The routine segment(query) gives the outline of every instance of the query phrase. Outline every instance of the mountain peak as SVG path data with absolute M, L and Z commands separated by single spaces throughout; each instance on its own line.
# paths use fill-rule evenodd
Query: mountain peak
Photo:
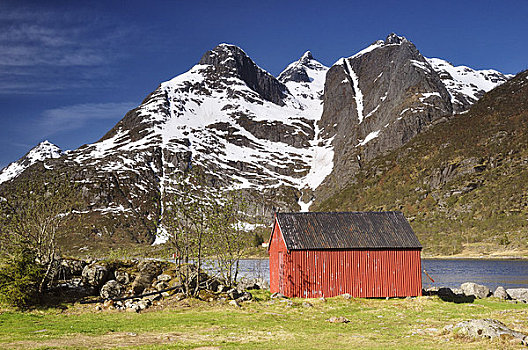
M 208 51 L 204 54 L 199 62 L 200 65 L 208 65 L 214 67 L 212 71 L 221 76 L 228 77 L 235 77 L 241 79 L 249 88 L 258 93 L 261 97 L 278 105 L 284 105 L 285 92 L 288 89 L 273 76 L 263 69 L 258 66 L 242 49 L 237 46 L 223 43 Z
M 0 171 L 0 184 L 4 182 L 8 181 L 16 177 L 20 174 L 26 169 L 38 161 L 44 161 L 48 159 L 55 158 L 59 158 L 64 152 L 57 146 L 47 140 L 41 142 L 33 148 L 21 158 L 19 160 L 9 164 L 9 165 Z
M 386 44 L 400 44 L 408 41 L 405 37 L 401 36 L 396 35 L 398 34 L 392 33 L 386 37 L 386 38 L 384 42 Z
M 311 52 L 310 51 L 306 51 L 303 55 L 299 61 L 302 62 L 303 62 L 307 61 L 312 60 L 314 59 Z
M 314 59 L 312 54 L 310 51 L 306 51 L 299 60 L 293 62 L 284 69 L 284 71 L 280 73 L 278 77 L 279 81 L 284 83 L 289 81 L 298 82 L 311 82 L 312 78 L 309 76 L 308 71 L 326 71 L 328 67 L 326 67 L 319 62 Z

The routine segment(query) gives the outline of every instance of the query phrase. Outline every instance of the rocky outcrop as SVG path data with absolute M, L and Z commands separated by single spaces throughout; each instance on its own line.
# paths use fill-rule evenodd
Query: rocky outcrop
M 82 279 L 83 283 L 92 287 L 99 289 L 103 286 L 105 282 L 109 280 L 110 276 L 110 273 L 106 266 L 97 263 L 93 263 L 84 267 L 82 274 Z
M 274 77 L 270 74 L 259 67 L 249 58 L 243 50 L 236 46 L 225 44 L 221 44 L 212 50 L 205 53 L 199 62 L 202 65 L 209 65 L 213 66 L 217 74 L 223 76 L 235 75 L 241 79 L 253 90 L 260 94 L 261 97 L 278 105 L 285 105 L 283 100 L 286 96 L 285 91 L 288 89 Z
M 506 290 L 507 294 L 513 299 L 527 303 L 528 303 L 528 288 L 512 288 Z
M 352 57 L 342 59 L 332 66 L 326 76 L 324 103 L 324 110 L 319 124 L 323 132 L 323 137 L 328 139 L 333 138 L 333 145 L 335 150 L 334 169 L 327 184 L 329 188 L 341 187 L 343 178 L 351 179 L 364 163 L 384 152 L 400 147 L 418 134 L 451 115 L 453 111 L 449 94 L 438 75 L 413 44 L 403 37 L 391 34 L 383 41 L 378 41 Z
M 483 337 L 492 339 L 497 338 L 511 337 L 518 340 L 522 345 L 528 345 L 528 336 L 520 332 L 514 331 L 498 320 L 490 319 L 475 319 L 471 320 L 458 323 L 454 328 L 454 330 L 472 337 Z
M 500 298 L 498 299 L 506 300 L 510 299 L 510 297 L 507 292 L 506 289 L 501 286 L 497 287 L 493 294 L 493 297 Z
M 120 283 L 115 280 L 110 280 L 103 285 L 100 291 L 100 294 L 101 298 L 106 299 L 110 299 L 115 298 L 120 296 L 122 292 L 122 286 Z
M 135 294 L 139 294 L 143 292 L 152 282 L 155 277 L 161 274 L 163 268 L 163 264 L 156 262 L 150 262 L 146 261 L 148 262 L 143 262 L 138 265 L 138 270 L 139 270 L 138 274 L 134 280 L 132 284 L 132 289 Z
M 481 285 L 471 282 L 467 282 L 462 284 L 460 288 L 466 296 L 474 296 L 480 299 L 488 297 L 491 293 L 489 288 L 483 285 Z

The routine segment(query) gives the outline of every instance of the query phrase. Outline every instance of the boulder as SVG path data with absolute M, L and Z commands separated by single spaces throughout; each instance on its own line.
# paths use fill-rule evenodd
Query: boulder
M 251 293 L 247 292 L 243 292 L 241 296 L 239 296 L 236 300 L 239 302 L 249 301 L 253 298 Z
M 236 307 L 240 307 L 240 304 L 235 300 L 230 300 L 229 303 L 229 305 Z
M 98 289 L 103 286 L 104 283 L 109 280 L 110 273 L 106 266 L 100 264 L 94 263 L 84 267 L 82 273 L 82 280 L 85 285 L 88 285 Z
M 513 299 L 521 301 L 528 303 L 528 288 L 514 288 L 510 289 L 505 290 L 509 296 Z
M 461 322 L 456 325 L 454 329 L 461 333 L 474 337 L 499 338 L 510 337 L 518 339 L 523 345 L 528 345 L 528 336 L 522 333 L 512 330 L 498 320 L 490 319 L 475 319 L 467 321 Z
M 474 296 L 477 298 L 485 298 L 489 296 L 490 294 L 490 290 L 488 287 L 471 282 L 466 282 L 461 285 L 461 289 L 466 296 Z
M 126 285 L 130 283 L 130 277 L 128 273 L 124 271 L 115 271 L 115 277 L 116 281 L 123 285 Z
M 162 274 L 158 276 L 157 277 L 157 281 L 162 282 L 169 282 L 172 278 L 173 277 L 167 274 Z
M 506 300 L 510 299 L 510 297 L 505 289 L 501 286 L 498 286 L 493 294 L 494 297 L 504 300 Z
M 242 278 L 238 284 L 237 288 L 238 287 L 241 290 L 249 290 L 260 289 L 260 287 L 257 283 L 256 279 Z
M 215 300 L 216 299 L 216 295 L 212 292 L 208 290 L 200 290 L 198 293 L 198 298 L 204 301 L 206 301 L 210 302 Z
M 237 299 L 243 295 L 244 294 L 240 292 L 236 289 L 234 288 L 227 291 L 227 295 L 229 299 L 233 299 L 233 300 Z
M 138 274 L 134 280 L 132 284 L 132 289 L 135 294 L 139 294 L 143 292 L 147 288 L 151 285 L 152 281 L 159 275 L 161 274 L 162 270 L 161 265 L 156 262 L 147 261 L 141 262 L 138 266 L 138 270 L 139 270 Z
M 116 298 L 120 296 L 122 291 L 122 287 L 120 283 L 115 280 L 110 280 L 103 285 L 100 291 L 100 294 L 101 298 L 106 299 L 111 299 Z
M 75 276 L 81 276 L 84 268 L 88 264 L 82 260 L 64 259 L 60 263 L 59 274 L 58 279 L 69 279 Z

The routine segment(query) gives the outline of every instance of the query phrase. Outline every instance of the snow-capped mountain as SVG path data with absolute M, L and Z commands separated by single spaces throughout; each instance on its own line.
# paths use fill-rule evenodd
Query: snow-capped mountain
M 11 163 L 0 171 L 0 184 L 16 177 L 22 173 L 26 169 L 37 162 L 42 162 L 47 159 L 52 159 L 59 158 L 63 153 L 59 147 L 46 140 L 40 143 L 32 149 L 20 159 Z
M 495 70 L 477 70 L 464 66 L 454 66 L 450 63 L 444 60 L 437 58 L 426 58 L 427 61 L 437 73 L 442 80 L 451 96 L 451 100 L 454 112 L 461 112 L 465 111 L 474 103 L 487 92 L 499 85 L 505 82 L 514 76 L 503 74 Z
M 176 174 L 192 165 L 199 165 L 208 171 L 213 184 L 226 188 L 241 188 L 251 200 L 253 212 L 266 216 L 275 208 L 287 210 L 308 210 L 311 204 L 326 198 L 350 181 L 363 163 L 386 151 L 400 147 L 423 130 L 453 115 L 457 84 L 468 83 L 460 75 L 452 74 L 447 86 L 441 63 L 424 58 L 409 40 L 391 33 L 385 40 L 380 40 L 351 57 L 340 59 L 330 69 L 314 59 L 309 51 L 290 65 L 276 78 L 255 64 L 243 50 L 233 45 L 221 44 L 204 54 L 199 63 L 185 73 L 163 83 L 98 141 L 63 154 L 58 151 L 42 161 L 48 171 L 70 172 L 82 188 L 86 208 L 79 212 L 86 218 L 84 228 L 78 228 L 78 245 L 91 244 L 93 240 L 114 244 L 120 241 L 144 242 L 163 241 L 162 231 L 163 193 L 170 192 Z M 0 179 L 5 179 L 0 191 L 6 189 L 24 169 L 19 161 L 2 170 Z M 26 168 L 32 165 L 25 159 Z

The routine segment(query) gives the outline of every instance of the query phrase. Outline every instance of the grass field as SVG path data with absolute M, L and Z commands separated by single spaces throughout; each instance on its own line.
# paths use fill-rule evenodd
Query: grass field
M 507 340 L 474 339 L 443 330 L 444 326 L 473 318 L 495 318 L 514 329 L 528 334 L 528 304 L 516 304 L 491 298 L 470 303 L 457 304 L 443 301 L 436 297 L 421 297 L 409 299 L 345 299 L 338 297 L 322 301 L 318 299 L 307 300 L 314 306 L 303 305 L 304 299 L 294 299 L 290 301 L 270 301 L 268 292 L 258 292 L 255 301 L 246 303 L 240 308 L 221 303 L 208 303 L 197 300 L 186 300 L 178 302 L 167 299 L 160 304 L 139 314 L 119 311 L 96 311 L 93 305 L 72 305 L 62 308 L 53 308 L 21 312 L 7 308 L 0 309 L 0 348 L 75 349 L 89 348 L 192 349 L 314 349 L 393 348 L 416 349 L 447 348 L 451 349 L 522 348 L 520 344 Z M 330 323 L 325 320 L 332 316 L 345 316 L 350 323 Z

